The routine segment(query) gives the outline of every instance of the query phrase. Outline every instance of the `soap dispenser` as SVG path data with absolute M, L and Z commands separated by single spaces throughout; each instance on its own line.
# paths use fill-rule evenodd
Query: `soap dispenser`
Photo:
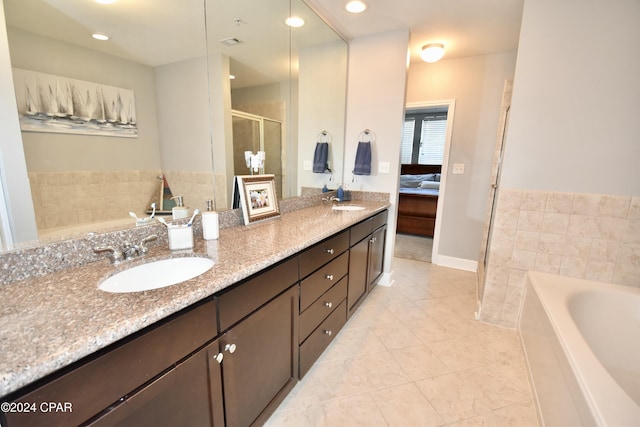
M 338 201 L 342 202 L 344 199 L 344 191 L 341 185 L 340 185 L 337 190 L 337 197 Z
M 175 200 L 176 204 L 172 209 L 172 219 L 175 220 L 189 217 L 189 212 L 188 208 L 184 206 L 183 200 L 183 196 L 175 196 L 170 199 Z
M 213 240 L 218 239 L 219 235 L 219 222 L 218 213 L 213 210 L 213 200 L 206 200 L 206 211 L 202 213 L 202 220 L 203 238 L 206 240 Z

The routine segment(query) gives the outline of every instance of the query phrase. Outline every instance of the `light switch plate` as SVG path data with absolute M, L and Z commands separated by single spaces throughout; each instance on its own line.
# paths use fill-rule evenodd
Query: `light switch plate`
M 390 173 L 390 163 L 388 162 L 379 162 L 378 171 L 379 173 L 383 173 L 386 174 Z
M 454 165 L 453 163 L 453 168 L 452 173 L 455 174 L 464 174 L 465 166 L 465 164 L 455 163 Z
M 312 161 L 310 160 L 305 160 L 303 163 L 303 170 L 307 171 L 311 171 L 312 169 Z

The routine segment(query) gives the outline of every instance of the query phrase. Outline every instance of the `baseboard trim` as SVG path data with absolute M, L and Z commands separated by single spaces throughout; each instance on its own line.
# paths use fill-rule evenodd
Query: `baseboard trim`
M 431 263 L 441 266 L 467 271 L 473 272 L 477 272 L 478 262 L 473 260 L 464 259 L 446 256 L 438 255 Z
M 383 272 L 377 283 L 379 285 L 389 287 L 393 285 L 394 281 L 392 278 L 393 271 L 386 273 Z

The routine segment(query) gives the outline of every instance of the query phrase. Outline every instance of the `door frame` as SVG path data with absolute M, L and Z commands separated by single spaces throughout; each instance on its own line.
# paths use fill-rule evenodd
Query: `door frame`
M 436 210 L 436 217 L 434 230 L 433 243 L 431 258 L 431 263 L 439 265 L 439 250 L 440 234 L 444 203 L 446 191 L 446 184 L 450 150 L 455 110 L 455 99 L 446 99 L 448 100 L 430 101 L 423 101 L 407 103 L 405 107 L 405 114 L 410 111 L 417 110 L 441 107 L 447 107 L 447 125 L 444 151 L 442 164 L 440 185 Z

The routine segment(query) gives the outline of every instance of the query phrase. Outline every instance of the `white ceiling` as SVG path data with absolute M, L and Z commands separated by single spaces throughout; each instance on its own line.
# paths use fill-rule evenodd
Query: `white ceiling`
M 151 66 L 173 62 L 199 56 L 205 51 L 203 32 L 202 0 L 119 0 L 114 5 L 104 6 L 89 0 L 4 0 L 7 22 L 16 27 L 42 35 L 98 50 Z M 366 0 L 369 9 L 356 16 L 345 11 L 344 6 L 347 0 L 305 0 L 335 27 L 347 39 L 404 28 L 410 29 L 412 61 L 419 61 L 420 46 L 430 42 L 443 42 L 446 49 L 445 59 L 511 51 L 517 50 L 523 0 Z M 247 64 L 256 60 L 261 66 L 253 72 L 265 74 L 262 80 L 268 81 L 271 74 L 289 73 L 284 58 L 289 51 L 277 52 L 273 50 L 288 34 L 281 19 L 289 10 L 289 0 L 206 0 L 207 7 L 209 40 L 217 40 L 228 37 L 239 37 L 245 43 L 231 48 L 222 47 L 216 42 L 209 50 L 218 49 Z M 108 43 L 98 42 L 87 36 L 94 31 L 101 31 L 114 36 Z M 303 7 L 296 6 L 294 13 L 307 14 Z M 243 24 L 234 24 L 232 17 L 242 18 Z M 307 16 L 308 23 L 317 27 L 312 18 Z M 270 48 L 251 48 L 257 45 Z M 257 76 L 252 81 L 260 82 Z
M 442 42 L 445 46 L 445 58 L 455 58 L 505 52 L 516 51 L 518 43 L 523 4 L 524 0 L 363 0 L 369 5 L 365 12 L 355 15 L 347 12 L 344 8 L 347 0 L 306 0 L 345 37 L 349 39 L 405 28 L 410 30 L 411 38 L 410 45 L 412 62 L 419 61 L 420 48 L 425 44 L 433 42 Z

